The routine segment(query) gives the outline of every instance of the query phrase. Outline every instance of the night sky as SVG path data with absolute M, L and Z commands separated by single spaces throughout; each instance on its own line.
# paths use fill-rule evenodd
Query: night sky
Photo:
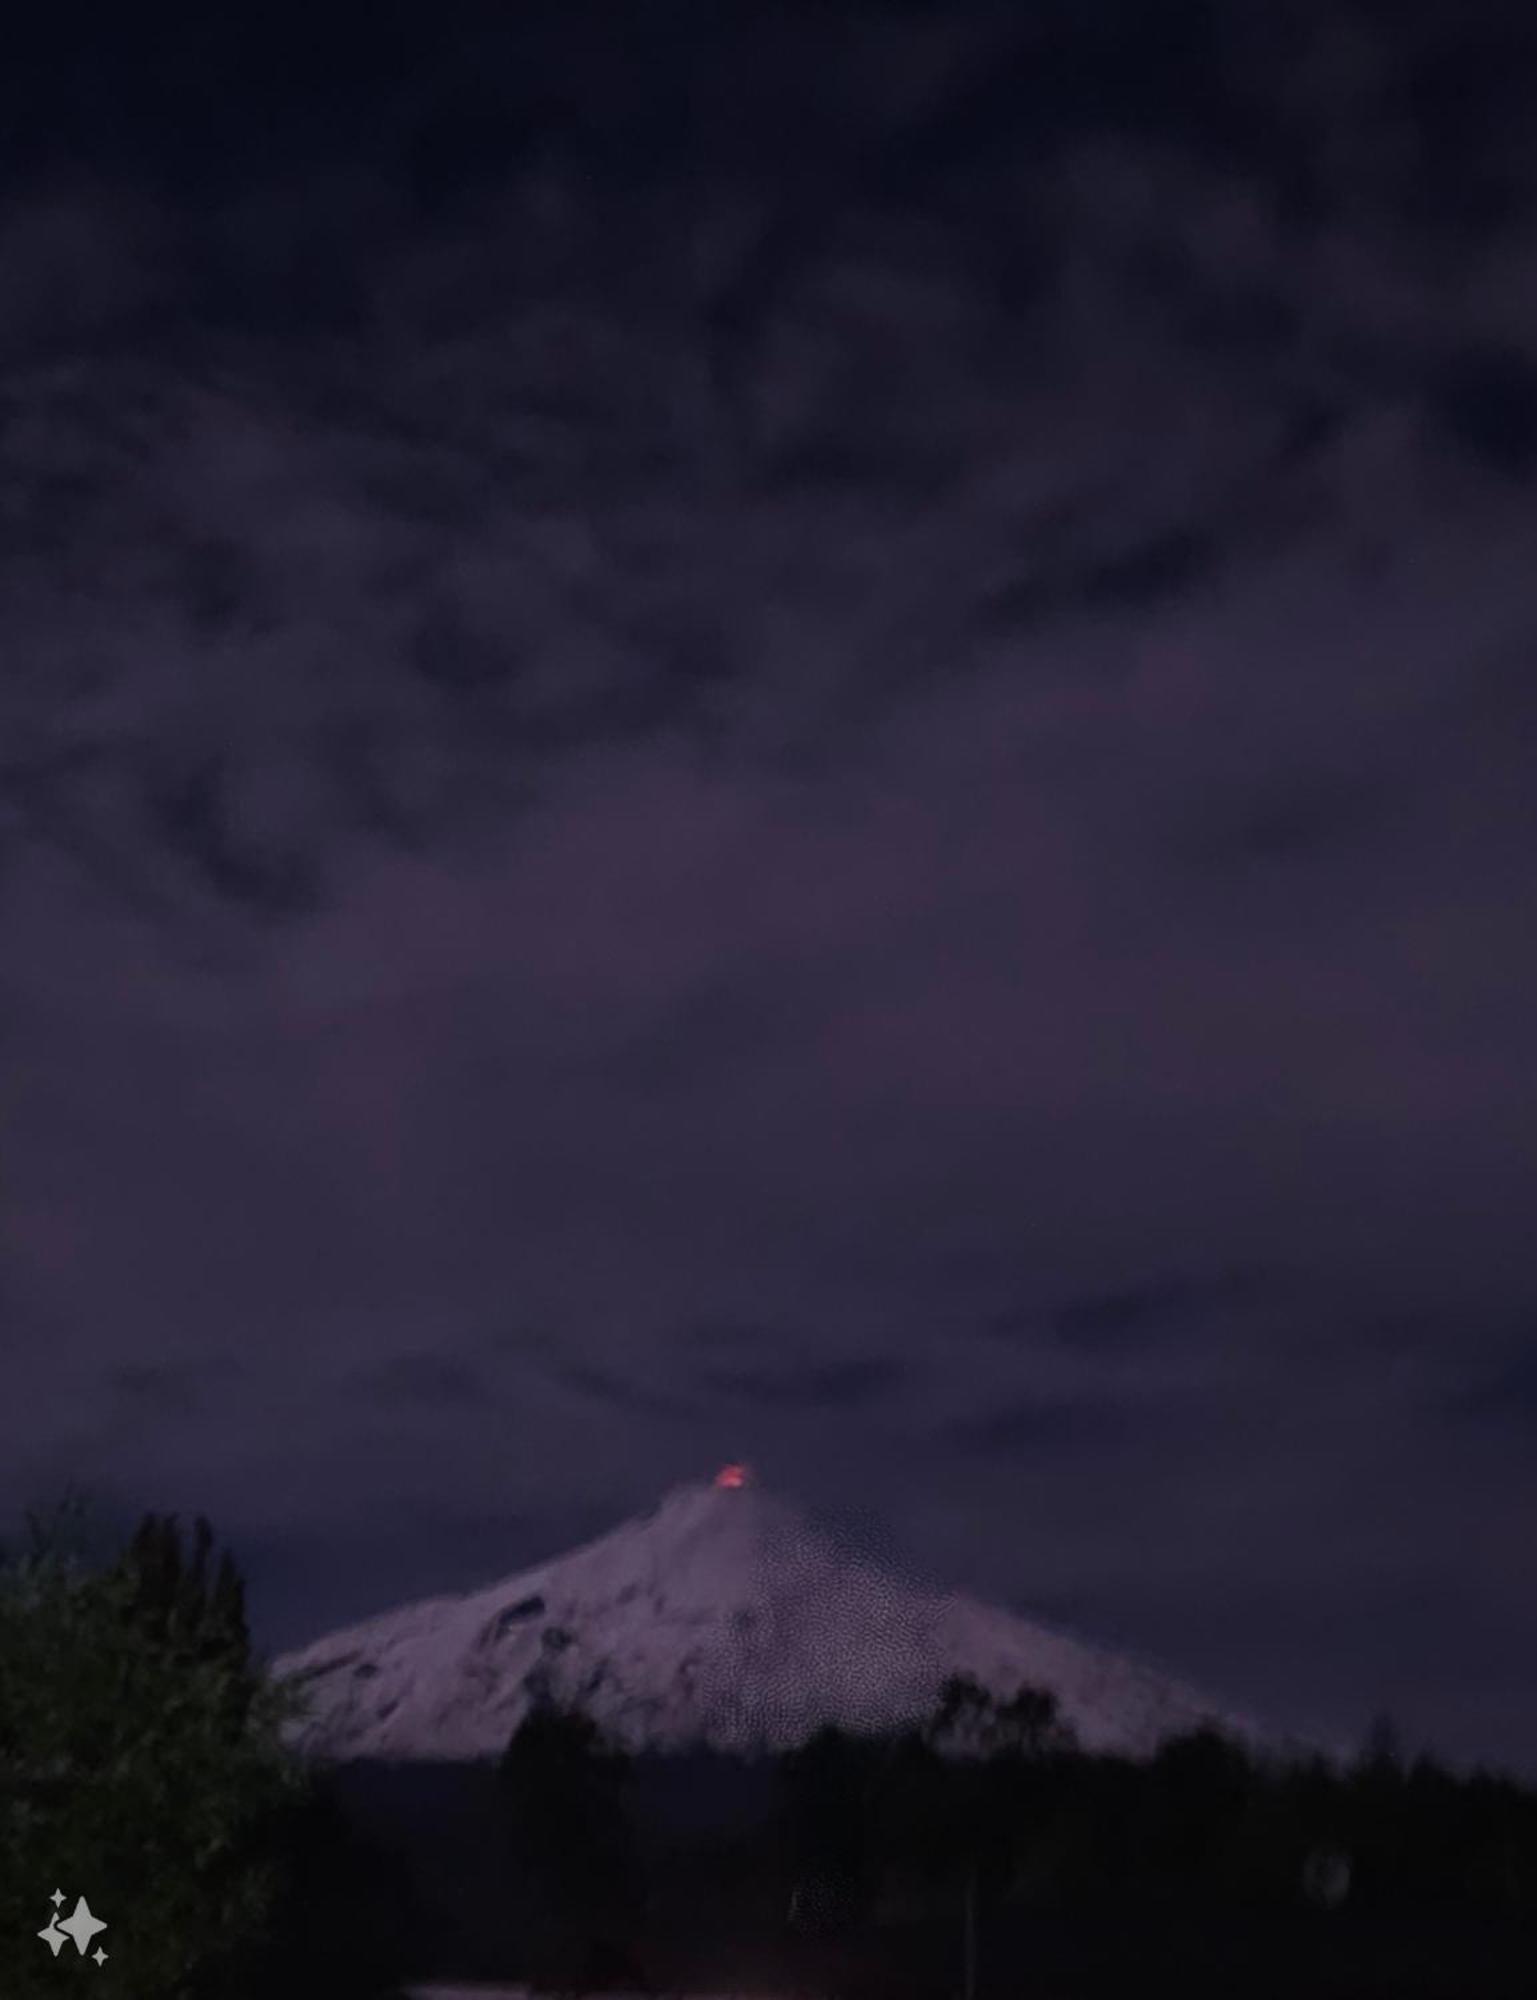
M 1032 7 L 343 7 L 55 17 L 7 59 L 0 104 L 0 1500 L 7 1520 L 78 1485 L 113 1524 L 150 1507 L 207 1512 L 246 1564 L 265 1646 L 515 1570 L 740 1457 L 806 1503 L 860 1516 L 921 1570 L 1164 1662 L 1247 1709 L 1354 1740 L 1380 1710 L 1447 1753 L 1537 1766 L 1537 935 L 1537 46 L 1513 6 L 1054 1 Z

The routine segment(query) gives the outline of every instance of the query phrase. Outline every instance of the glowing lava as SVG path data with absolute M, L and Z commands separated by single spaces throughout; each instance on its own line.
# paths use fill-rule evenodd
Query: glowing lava
M 723 1466 L 715 1476 L 714 1484 L 717 1489 L 740 1489 L 748 1484 L 749 1476 L 747 1466 L 737 1463 L 731 1463 Z

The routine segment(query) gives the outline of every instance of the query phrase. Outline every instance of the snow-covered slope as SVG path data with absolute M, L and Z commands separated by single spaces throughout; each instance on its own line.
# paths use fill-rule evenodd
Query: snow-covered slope
M 652 1512 L 575 1551 L 476 1593 L 413 1604 L 334 1634 L 276 1662 L 276 1671 L 305 1688 L 311 1708 L 295 1732 L 300 1747 L 318 1756 L 471 1759 L 497 1755 L 528 1705 L 530 1676 L 562 1698 L 579 1700 L 607 1729 L 633 1746 L 751 1749 L 793 1744 L 827 1721 L 868 1730 L 927 1716 L 947 1676 L 964 1671 L 1003 1695 L 1026 1683 L 1051 1688 L 1085 1744 L 1138 1750 L 1215 1712 L 1199 1696 L 1122 1659 L 963 1596 L 917 1588 L 756 1485 L 677 1488 Z

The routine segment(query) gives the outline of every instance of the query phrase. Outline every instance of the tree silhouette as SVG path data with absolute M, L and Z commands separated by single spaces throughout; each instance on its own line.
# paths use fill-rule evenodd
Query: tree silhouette
M 872 1822 L 881 1747 L 829 1725 L 783 1759 L 780 1771 L 782 1821 L 792 1876 L 792 1923 L 812 1935 L 836 1936 L 852 1928 L 866 1910 L 875 1884 L 877 1856 Z
M 0 1573 L 0 1987 L 10 2000 L 51 1989 L 57 1970 L 36 1947 L 30 1905 L 49 1885 L 83 1895 L 113 1923 L 133 1925 L 132 1988 L 135 2000 L 231 2000 L 264 1990 L 260 1958 L 285 1892 L 283 1857 L 272 1837 L 277 1818 L 301 1791 L 300 1774 L 281 1746 L 280 1729 L 293 1703 L 263 1681 L 243 1633 L 238 1576 L 226 1558 L 211 1592 L 205 1580 L 214 1537 L 203 1522 L 186 1557 L 173 1521 L 150 1515 L 115 1561 L 94 1566 L 70 1542 L 34 1525 L 33 1546 Z M 110 1936 L 100 1992 L 127 1991 L 128 1960 L 114 1968 Z
M 607 1984 L 618 1972 L 633 1968 L 644 1904 L 643 1873 L 628 1797 L 632 1774 L 629 1758 L 607 1741 L 589 1715 L 539 1694 L 510 1741 L 499 1766 L 509 1847 L 514 1866 L 533 1893 L 530 1971 L 549 1978 Z

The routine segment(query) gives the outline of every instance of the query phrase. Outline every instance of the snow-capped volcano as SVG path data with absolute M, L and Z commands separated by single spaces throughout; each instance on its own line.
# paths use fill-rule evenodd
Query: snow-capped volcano
M 1138 1751 L 1215 1713 L 1197 1694 L 1118 1657 L 964 1596 L 915 1586 L 777 1496 L 729 1478 L 673 1490 L 655 1511 L 566 1554 L 475 1593 L 409 1605 L 322 1639 L 277 1661 L 274 1672 L 304 1689 L 310 1709 L 293 1733 L 298 1748 L 325 1758 L 480 1759 L 500 1754 L 538 1686 L 580 1705 L 631 1748 L 751 1750 L 793 1745 L 827 1722 L 870 1732 L 932 1715 L 946 1678 L 964 1672 L 1003 1696 L 1026 1684 L 1051 1689 L 1085 1745 Z

